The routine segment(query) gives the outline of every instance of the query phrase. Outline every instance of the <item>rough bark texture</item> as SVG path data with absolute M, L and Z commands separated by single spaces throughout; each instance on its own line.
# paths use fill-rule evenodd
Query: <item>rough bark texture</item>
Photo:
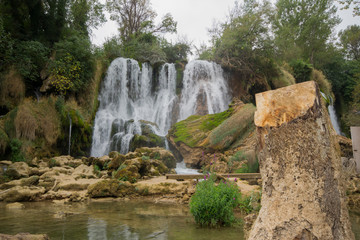
M 262 207 L 249 235 L 249 239 L 258 240 L 272 239 L 281 240 L 302 240 L 354 239 L 349 220 L 345 197 L 344 182 L 341 164 L 339 147 L 335 138 L 335 134 L 325 107 L 321 102 L 318 88 L 315 82 L 306 82 L 281 89 L 257 94 L 256 99 L 258 109 L 254 116 L 258 134 L 260 170 L 263 182 Z

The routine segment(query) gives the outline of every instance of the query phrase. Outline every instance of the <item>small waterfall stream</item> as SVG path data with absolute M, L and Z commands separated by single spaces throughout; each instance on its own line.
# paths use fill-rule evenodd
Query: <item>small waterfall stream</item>
M 184 119 L 194 114 L 207 114 L 217 113 L 226 110 L 231 100 L 221 67 L 217 64 L 205 61 L 192 61 L 185 67 L 183 82 L 183 88 L 180 98 L 176 95 L 176 72 L 175 65 L 167 63 L 161 66 L 158 73 L 153 74 L 153 68 L 147 63 L 143 63 L 141 70 L 137 61 L 131 59 L 117 58 L 110 65 L 103 83 L 99 96 L 100 105 L 95 118 L 91 156 L 99 157 L 115 150 L 125 155 L 129 150 L 130 142 L 136 134 L 141 135 L 145 125 L 154 133 L 159 136 L 165 136 L 170 128 L 176 121 Z M 169 148 L 166 140 L 165 147 Z
M 70 157 L 71 151 L 71 142 L 72 126 L 72 120 L 70 115 L 68 112 L 69 124 L 69 134 L 68 149 L 68 154 Z

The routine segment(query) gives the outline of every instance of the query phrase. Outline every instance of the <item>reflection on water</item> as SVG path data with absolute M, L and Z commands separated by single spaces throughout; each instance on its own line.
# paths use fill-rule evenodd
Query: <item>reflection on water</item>
M 156 204 L 144 202 L 122 202 L 79 204 L 59 205 L 47 202 L 43 203 L 25 203 L 25 209 L 15 210 L 9 210 L 5 208 L 5 203 L 0 203 L 0 233 L 15 234 L 20 232 L 39 233 L 45 233 L 49 235 L 52 240 L 63 239 L 116 240 L 140 240 L 144 239 L 171 240 L 182 240 L 195 239 L 204 240 L 219 239 L 223 240 L 238 239 L 244 239 L 242 228 L 240 226 L 228 228 L 210 229 L 197 227 L 191 217 L 187 206 L 175 205 Z M 360 213 L 350 212 L 350 216 L 356 239 L 360 240 Z
M 175 205 L 156 204 L 144 202 L 114 202 L 110 203 L 100 203 L 60 205 L 49 203 L 25 203 L 25 209 L 17 210 L 7 210 L 4 203 L 0 203 L 0 233 L 15 234 L 20 232 L 39 233 L 45 233 L 49 235 L 51 239 L 78 239 L 101 240 L 116 240 L 120 239 L 129 240 L 155 239 L 162 240 L 173 239 L 177 240 L 200 239 L 220 239 L 224 240 L 231 239 L 244 239 L 241 226 L 236 227 L 216 229 L 199 228 L 195 224 L 191 217 L 187 206 Z

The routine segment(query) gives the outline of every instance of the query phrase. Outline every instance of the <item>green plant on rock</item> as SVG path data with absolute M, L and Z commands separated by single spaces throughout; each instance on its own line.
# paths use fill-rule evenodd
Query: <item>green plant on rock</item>
M 214 180 L 216 178 L 214 175 L 210 175 L 209 178 L 205 177 L 205 180 L 197 184 L 195 194 L 191 197 L 190 204 L 190 211 L 194 218 L 197 224 L 204 226 L 210 226 L 212 227 L 217 226 L 230 225 L 236 221 L 235 217 L 233 212 L 234 208 L 238 206 L 238 202 L 241 197 L 240 191 L 235 183 L 228 181 L 222 181 L 217 185 Z
M 258 212 L 261 208 L 261 204 L 260 204 L 262 193 L 260 192 L 252 192 L 250 196 L 245 196 L 240 199 L 239 203 L 239 207 L 241 211 L 247 214 L 254 212 Z

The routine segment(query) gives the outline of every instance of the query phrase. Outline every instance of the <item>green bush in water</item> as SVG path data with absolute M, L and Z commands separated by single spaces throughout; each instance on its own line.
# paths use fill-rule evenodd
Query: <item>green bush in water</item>
M 195 194 L 191 197 L 190 204 L 190 211 L 194 218 L 197 224 L 204 226 L 217 226 L 230 225 L 236 221 L 233 211 L 235 207 L 237 207 L 241 198 L 240 192 L 236 184 L 232 182 L 228 181 L 226 182 L 222 181 L 217 185 L 214 180 L 216 178 L 215 175 L 210 175 L 209 177 L 197 184 Z

